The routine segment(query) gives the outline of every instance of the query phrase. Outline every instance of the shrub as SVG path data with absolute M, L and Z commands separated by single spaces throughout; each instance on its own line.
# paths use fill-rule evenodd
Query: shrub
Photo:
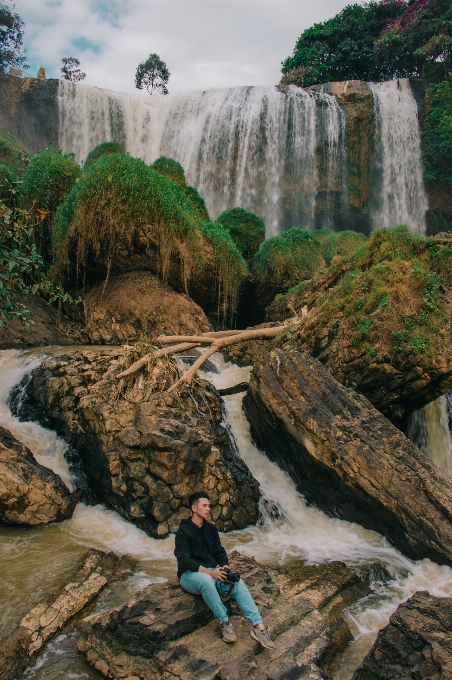
M 199 193 L 194 187 L 187 185 L 185 188 L 185 193 L 198 211 L 203 221 L 210 221 L 210 217 L 204 200 Z
M 30 158 L 30 154 L 22 143 L 12 135 L 5 131 L 0 129 L 0 162 L 7 166 L 18 176 L 22 176 L 26 169 Z
M 324 260 L 327 266 L 331 265 L 332 258 L 336 255 L 337 251 L 337 246 L 338 234 L 330 229 L 326 228 L 316 231 L 315 234 L 316 238 L 319 240 L 321 247 L 321 253 Z
M 214 261 L 218 289 L 217 296 L 219 307 L 218 312 L 225 322 L 231 321 L 237 306 L 240 287 L 248 272 L 246 263 L 228 231 L 218 222 L 205 222 L 202 227 L 202 233 L 215 252 Z
M 423 123 L 422 140 L 422 147 L 425 170 L 425 176 L 427 180 L 452 184 L 452 73 L 449 73 L 445 80 L 437 84 L 432 84 L 427 92 L 426 101 L 426 112 Z
M 252 261 L 252 270 L 258 281 L 271 283 L 275 288 L 287 289 L 298 284 L 305 279 L 310 279 L 319 270 L 322 257 L 322 247 L 320 241 L 315 232 L 293 228 L 281 234 L 266 240 L 262 245 Z
M 126 153 L 123 145 L 117 142 L 104 142 L 95 147 L 88 155 L 85 161 L 84 165 L 84 169 L 88 168 L 96 161 L 102 156 L 114 153 Z
M 151 167 L 158 172 L 169 178 L 174 182 L 182 189 L 186 189 L 186 182 L 184 170 L 181 164 L 174 160 L 163 156 L 160 156 L 152 165 Z
M 337 233 L 337 254 L 342 257 L 349 257 L 354 255 L 367 244 L 368 239 L 364 234 L 350 230 L 348 230 Z
M 265 238 L 265 224 L 262 218 L 251 212 L 239 207 L 225 210 L 219 217 L 217 221 L 229 232 L 235 244 L 245 259 L 249 261 L 258 250 Z
M 39 252 L 43 257 L 46 264 L 50 263 L 53 257 L 52 226 L 57 209 L 74 186 L 81 175 L 81 169 L 75 162 L 72 154 L 64 154 L 47 149 L 32 158 L 23 177 L 23 182 L 21 188 L 21 195 L 24 206 L 29 209 L 35 202 L 43 210 L 47 211 L 47 216 L 41 225 L 41 229 L 36 233 L 36 244 Z
M 0 163 L 0 199 L 11 199 L 12 193 L 16 191 L 17 176 L 9 166 L 3 163 Z

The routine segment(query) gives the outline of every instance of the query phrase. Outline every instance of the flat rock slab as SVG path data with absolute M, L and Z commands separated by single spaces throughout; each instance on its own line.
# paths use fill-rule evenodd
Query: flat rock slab
M 75 499 L 59 476 L 51 470 L 39 464 L 34 458 L 32 453 L 27 447 L 16 440 L 8 430 L 0 427 L 0 525 L 31 527 L 45 525 L 52 522 L 64 520 L 72 516 L 76 503 Z
M 290 474 L 308 502 L 335 516 L 355 522 L 384 534 L 392 543 L 415 560 L 427 557 L 452 566 L 452 480 L 447 477 L 364 397 L 337 382 L 321 363 L 306 354 L 276 350 L 255 364 L 249 391 L 244 400 L 244 409 L 251 424 L 253 436 L 258 445 L 269 457 Z
M 405 603 L 401 604 L 395 613 L 391 616 L 389 624 L 381 630 L 371 650 L 365 658 L 362 664 L 354 673 L 353 680 L 386 680 L 390 678 L 404 679 L 452 680 L 452 598 L 431 596 L 427 591 L 419 591 Z
M 201 598 L 192 596 L 182 590 L 177 580 L 151 585 L 138 593 L 134 599 L 124 606 L 89 616 L 81 621 L 79 647 L 90 664 L 108 678 L 183 680 L 227 680 L 295 678 L 324 678 L 324 669 L 332 668 L 335 656 L 343 650 L 352 637 L 349 628 L 342 615 L 344 608 L 369 592 L 369 571 L 359 575 L 341 563 L 281 570 L 268 568 L 235 552 L 230 557 L 232 567 L 242 575 L 254 598 L 276 644 L 276 650 L 264 650 L 249 634 L 251 626 L 242 616 L 235 602 L 229 602 L 230 616 L 239 640 L 231 645 L 222 640 L 219 625 Z

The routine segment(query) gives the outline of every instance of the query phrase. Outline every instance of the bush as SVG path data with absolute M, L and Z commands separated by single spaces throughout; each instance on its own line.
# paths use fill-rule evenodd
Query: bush
M 43 210 L 48 213 L 36 235 L 36 244 L 39 252 L 43 257 L 46 264 L 50 263 L 53 259 L 52 225 L 58 208 L 82 174 L 80 168 L 75 162 L 72 154 L 64 154 L 47 149 L 32 158 L 23 177 L 23 182 L 21 188 L 21 197 L 25 207 L 29 208 L 35 203 Z
M 188 197 L 198 211 L 203 221 L 210 221 L 210 217 L 204 200 L 199 193 L 194 187 L 187 185 L 185 188 L 185 192 Z
M 248 272 L 246 263 L 227 230 L 218 222 L 204 222 L 202 229 L 203 235 L 213 248 L 215 253 L 214 260 L 218 283 L 218 315 L 226 322 L 231 320 L 237 308 L 240 287 Z
M 424 118 L 422 136 L 422 147 L 425 170 L 425 178 L 429 181 L 434 181 L 452 184 L 452 73 L 450 73 L 444 81 L 430 86 L 427 92 L 426 103 L 426 113 Z
M 123 145 L 117 142 L 104 142 L 95 147 L 88 155 L 85 161 L 84 165 L 84 169 L 88 168 L 96 161 L 102 156 L 114 153 L 126 153 Z
M 16 175 L 9 166 L 3 163 L 0 163 L 0 199 L 4 199 L 9 200 L 12 196 L 12 192 L 16 191 L 17 183 L 17 177 Z
M 169 178 L 174 182 L 182 189 L 186 189 L 186 182 L 184 170 L 181 164 L 174 160 L 163 156 L 160 156 L 152 165 L 151 167 L 158 172 Z
M 321 253 L 324 261 L 328 267 L 331 264 L 332 258 L 336 255 L 337 251 L 337 246 L 338 234 L 330 229 L 326 228 L 319 230 L 315 231 L 315 236 L 319 241 L 321 245 Z
M 266 240 L 259 249 L 252 261 L 252 270 L 258 281 L 271 283 L 274 287 L 283 290 L 295 286 L 303 280 L 311 278 L 319 270 L 322 258 L 322 246 L 316 232 L 293 228 L 276 236 Z
M 253 213 L 242 208 L 236 207 L 225 211 L 219 216 L 217 221 L 229 232 L 236 246 L 246 260 L 250 260 L 258 250 L 265 238 L 265 223 L 260 217 Z
M 17 138 L 5 131 L 0 129 L 0 162 L 6 165 L 12 170 L 14 174 L 20 177 L 24 174 L 30 159 L 30 155 L 26 148 Z
M 368 239 L 364 234 L 350 230 L 348 230 L 337 233 L 337 255 L 344 257 L 350 257 L 356 254 L 361 249 L 366 246 Z

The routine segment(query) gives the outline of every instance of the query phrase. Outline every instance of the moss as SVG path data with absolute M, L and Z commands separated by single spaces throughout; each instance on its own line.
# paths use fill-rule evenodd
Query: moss
M 330 229 L 327 228 L 316 231 L 315 234 L 321 245 L 323 259 L 328 267 L 333 259 L 337 252 L 337 248 L 338 234 Z
M 23 144 L 15 137 L 4 130 L 0 129 L 0 163 L 1 163 L 9 167 L 15 175 L 19 177 L 23 175 L 27 167 L 31 155 Z
M 342 257 L 349 257 L 354 255 L 366 245 L 368 239 L 364 234 L 350 230 L 348 230 L 337 233 L 337 254 Z
M 258 215 L 239 207 L 226 210 L 218 217 L 218 221 L 230 234 L 238 249 L 248 262 L 258 250 L 265 238 L 265 223 Z
M 184 170 L 181 164 L 174 160 L 163 156 L 160 156 L 153 164 L 151 167 L 158 172 L 169 178 L 174 182 L 182 189 L 186 189 L 186 182 Z
M 117 142 L 105 142 L 96 146 L 88 155 L 85 161 L 84 165 L 84 169 L 88 168 L 101 157 L 113 153 L 126 153 L 123 145 Z
M 10 199 L 12 195 L 12 191 L 16 191 L 17 187 L 16 183 L 18 179 L 17 176 L 9 166 L 3 163 L 0 163 L 0 199 Z
M 210 221 L 210 217 L 204 200 L 199 193 L 194 187 L 187 185 L 185 188 L 185 193 L 198 211 L 202 220 L 205 221 Z

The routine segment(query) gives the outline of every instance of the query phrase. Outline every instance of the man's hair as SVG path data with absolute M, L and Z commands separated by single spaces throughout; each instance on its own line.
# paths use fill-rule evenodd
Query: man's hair
M 191 495 L 190 496 L 188 500 L 190 509 L 195 504 L 202 498 L 206 498 L 207 500 L 211 500 L 206 492 L 203 492 L 199 491 L 201 492 L 196 492 Z

